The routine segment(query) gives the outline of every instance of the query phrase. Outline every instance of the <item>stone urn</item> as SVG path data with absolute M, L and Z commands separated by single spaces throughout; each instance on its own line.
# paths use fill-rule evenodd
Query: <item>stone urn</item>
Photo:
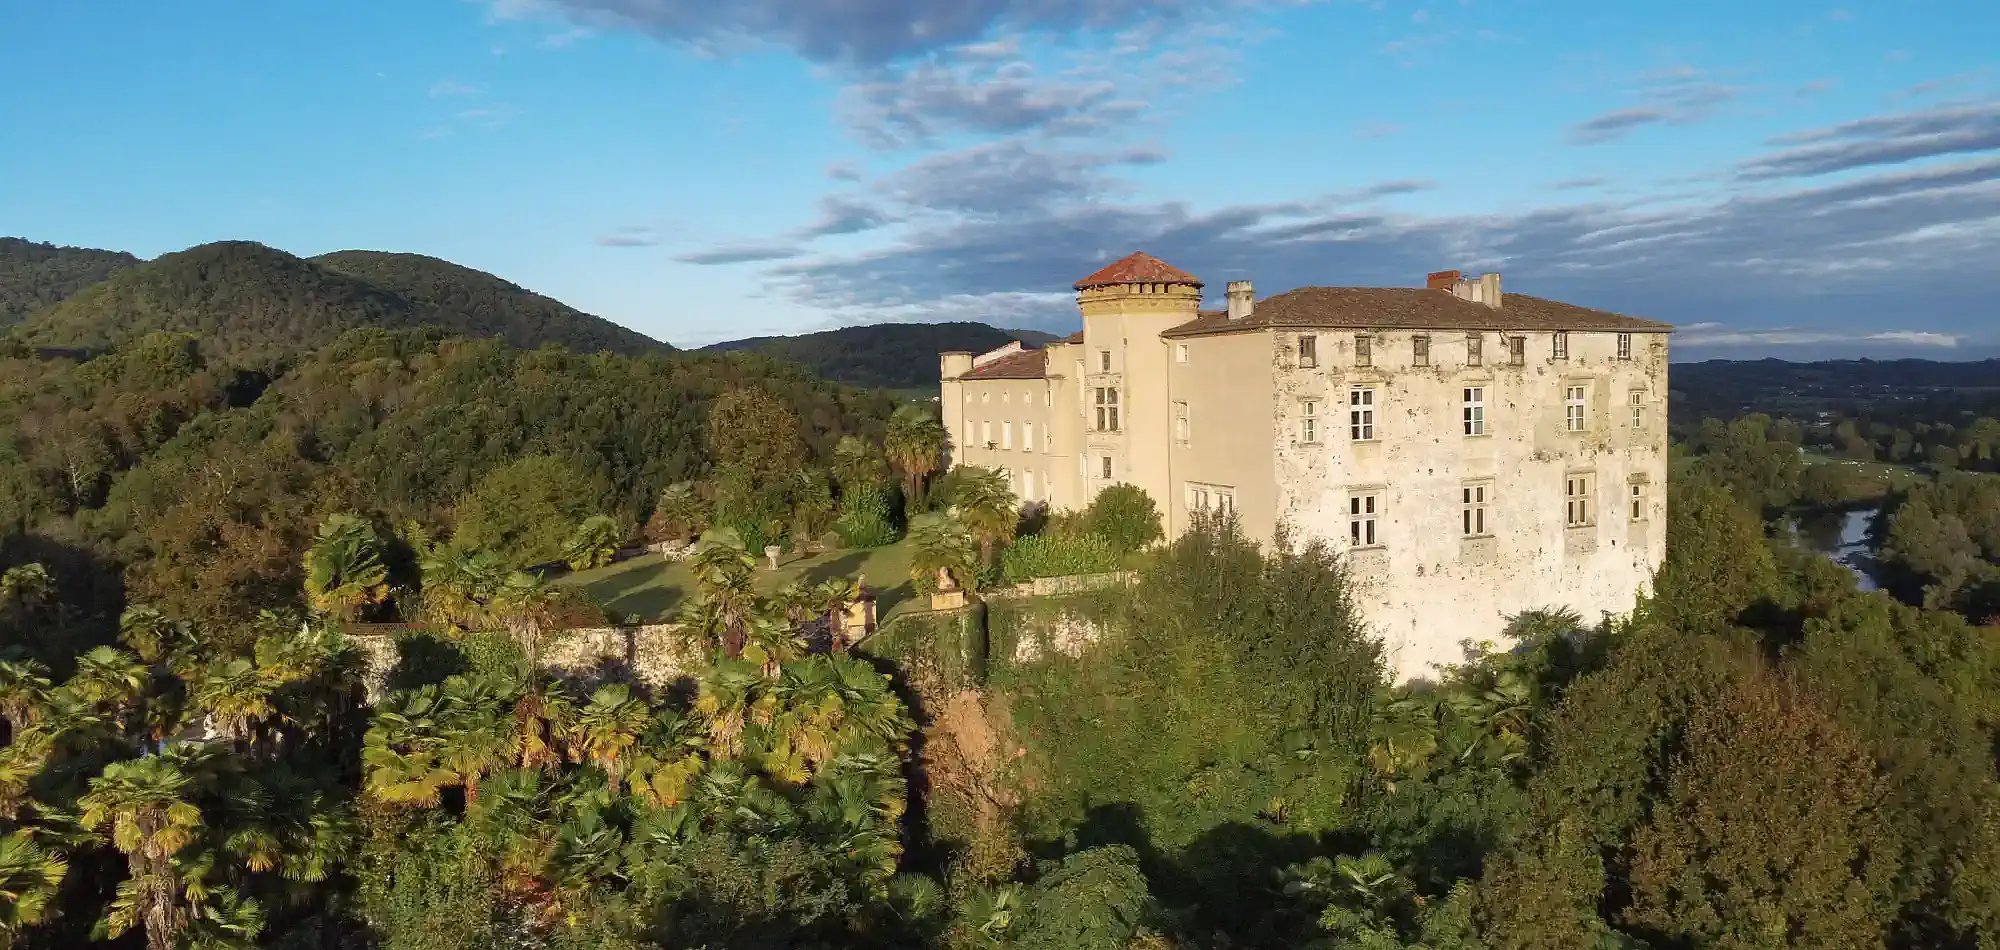
M 779 558 L 782 552 L 781 546 L 777 545 L 768 545 L 762 550 L 767 560 L 769 569 L 775 571 L 779 565 Z
M 931 596 L 932 610 L 950 610 L 962 608 L 967 604 L 966 595 L 948 569 L 940 567 L 937 571 L 937 588 Z

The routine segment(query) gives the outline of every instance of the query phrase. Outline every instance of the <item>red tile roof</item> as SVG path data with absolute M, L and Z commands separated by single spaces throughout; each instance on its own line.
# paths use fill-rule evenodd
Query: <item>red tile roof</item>
M 1046 350 L 1026 350 L 993 360 L 966 372 L 960 379 L 1033 379 L 1045 377 Z
M 1277 327 L 1346 328 L 1369 330 L 1409 329 L 1520 330 L 1597 330 L 1631 332 L 1671 332 L 1672 325 L 1520 294 L 1506 294 L 1499 309 L 1464 300 L 1446 291 L 1417 288 L 1371 287 L 1304 287 L 1256 302 L 1251 316 L 1231 322 L 1224 311 L 1209 311 L 1161 334 L 1171 338 Z
M 1199 288 L 1203 283 L 1193 276 L 1143 252 L 1135 252 L 1078 281 L 1074 286 L 1076 290 L 1127 283 L 1168 283 L 1189 284 Z
M 1057 342 L 1064 344 L 1080 344 L 1084 342 L 1085 337 L 1083 331 L 1079 330 Z

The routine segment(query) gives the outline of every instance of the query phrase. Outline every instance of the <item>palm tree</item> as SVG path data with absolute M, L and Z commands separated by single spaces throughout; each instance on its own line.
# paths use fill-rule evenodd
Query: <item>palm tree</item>
M 806 467 L 794 471 L 791 478 L 792 518 L 793 534 L 798 547 L 805 548 L 816 544 L 830 527 L 835 508 L 834 498 L 829 488 L 825 472 L 816 468 Z
M 754 584 L 755 560 L 734 529 L 725 527 L 706 531 L 688 563 L 696 581 L 698 595 L 683 612 L 692 624 L 720 641 L 726 656 L 736 657 L 741 655 L 748 626 L 756 605 Z
M 860 596 L 861 588 L 858 581 L 843 577 L 831 577 L 811 588 L 811 602 L 814 608 L 827 624 L 830 648 L 837 652 L 844 652 L 848 645 L 845 638 L 845 614 L 848 606 Z
M 15 830 L 0 839 L 0 950 L 11 948 L 25 929 L 48 919 L 55 898 L 67 871 L 67 862 L 60 854 L 42 847 L 28 830 Z
M 879 484 L 883 476 L 883 462 L 869 444 L 855 435 L 842 436 L 833 452 L 832 468 L 835 479 L 844 493 L 874 487 Z
M 144 925 L 149 950 L 170 950 L 189 921 L 186 884 L 174 863 L 175 855 L 198 839 L 204 828 L 203 815 L 193 800 L 210 757 L 206 752 L 176 745 L 156 755 L 107 764 L 101 775 L 89 781 L 90 790 L 78 800 L 82 826 L 95 829 L 110 827 L 112 845 L 128 857 L 130 875 L 107 919 L 109 935 L 115 938 L 136 925 Z
M 440 762 L 436 719 L 438 700 L 436 687 L 425 687 L 391 695 L 376 705 L 370 727 L 363 740 L 362 757 L 365 787 L 370 796 L 386 805 L 399 806 L 436 807 L 442 790 L 459 778 Z
M 483 551 L 469 551 L 446 547 L 433 549 L 421 559 L 422 612 L 434 622 L 460 629 L 486 628 L 500 619 L 492 604 L 497 592 L 505 584 L 508 573 L 495 556 Z
M 759 665 L 766 679 L 775 679 L 782 665 L 804 654 L 807 646 L 799 637 L 791 621 L 768 611 L 754 613 L 745 629 L 745 642 L 740 654 L 745 660 Z
M 979 544 L 982 565 L 992 566 L 995 545 L 1013 540 L 1020 517 L 1019 503 L 1002 475 L 997 470 L 973 466 L 960 466 L 953 471 L 951 478 L 951 504 L 955 513 L 971 532 Z
M 52 686 L 46 667 L 34 660 L 0 660 L 0 720 L 4 720 L 10 738 L 42 719 Z
M 644 701 L 633 696 L 625 684 L 608 684 L 595 690 L 589 702 L 578 709 L 571 727 L 571 743 L 584 759 L 602 769 L 614 785 L 618 783 L 624 768 L 650 721 L 651 711 Z
M 277 713 L 272 696 L 280 684 L 262 668 L 247 658 L 239 657 L 211 662 L 203 678 L 192 685 L 191 698 L 214 728 L 243 750 L 262 732 L 265 723 Z
M 61 687 L 85 702 L 99 707 L 112 708 L 123 707 L 141 696 L 150 680 L 150 672 L 133 654 L 108 646 L 99 646 L 78 657 L 76 673 Z
M 352 620 L 366 607 L 379 603 L 388 596 L 388 570 L 381 558 L 381 541 L 371 523 L 354 515 L 342 513 L 329 516 L 322 524 L 303 561 L 307 602 L 316 611 L 337 620 Z
M 173 653 L 193 640 L 192 630 L 185 622 L 172 619 L 156 608 L 145 605 L 133 605 L 121 613 L 118 640 L 129 648 L 143 661 L 150 664 L 164 664 Z
M 950 440 L 940 420 L 925 405 L 905 404 L 896 410 L 889 422 L 884 444 L 886 456 L 903 473 L 906 504 L 913 508 L 919 505 L 924 480 L 941 465 Z
M 679 542 L 705 529 L 707 520 L 707 508 L 692 481 L 681 481 L 668 486 L 657 499 L 654 511 L 647 524 L 647 535 L 651 540 Z
M 624 535 L 614 517 L 600 514 L 591 516 L 579 524 L 564 547 L 563 560 L 572 570 L 581 571 L 603 566 L 610 563 L 615 556 Z
M 914 550 L 911 572 L 913 580 L 920 591 L 935 585 L 941 571 L 946 572 L 962 589 L 976 592 L 978 583 L 977 546 L 973 536 L 961 520 L 949 513 L 920 516 L 910 524 L 909 540 Z
M 540 666 L 540 635 L 542 630 L 552 624 L 567 600 L 563 589 L 538 575 L 517 571 L 508 575 L 505 582 L 493 595 L 492 605 L 522 646 L 528 661 L 531 681 Z
M 38 563 L 28 563 L 9 568 L 0 574 L 0 606 L 13 605 L 28 607 L 46 602 L 54 593 L 53 580 L 44 566 Z

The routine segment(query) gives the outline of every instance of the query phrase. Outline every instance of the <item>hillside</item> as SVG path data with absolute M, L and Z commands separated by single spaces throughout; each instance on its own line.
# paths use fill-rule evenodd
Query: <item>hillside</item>
M 14 325 L 36 310 L 56 304 L 88 286 L 102 281 L 117 271 L 143 263 L 130 253 L 38 243 L 19 238 L 0 237 L 0 330 Z
M 962 322 L 931 324 L 883 324 L 849 327 L 794 336 L 760 337 L 717 343 L 703 349 L 714 351 L 750 351 L 804 365 L 820 376 L 855 385 L 899 389 L 931 388 L 938 384 L 938 353 L 953 350 L 984 352 L 1018 339 L 1032 348 L 1059 338 L 1055 335 L 1031 330 L 1006 330 L 979 323 Z
M 630 354 L 669 347 L 642 334 L 578 310 L 488 273 L 425 255 L 358 250 L 348 250 L 317 256 L 309 261 L 329 270 L 364 280 L 407 299 L 468 320 L 468 325 L 495 327 L 510 341 L 558 341 L 579 352 L 609 351 Z
M 413 288 L 408 292 L 252 242 L 223 242 L 198 246 L 122 270 L 31 317 L 23 325 L 22 338 L 31 345 L 99 348 L 159 331 L 196 333 L 209 353 L 239 361 L 301 351 L 326 344 L 348 329 L 365 326 L 390 328 L 435 325 L 451 333 L 474 337 L 502 336 L 511 345 L 529 348 L 551 341 L 588 353 L 607 346 L 630 353 L 649 348 L 644 338 L 486 275 L 439 262 L 427 267 L 402 263 L 378 268 L 384 281 Z M 450 288 L 446 277 L 456 272 L 467 280 L 464 289 Z M 342 257 L 341 268 L 366 267 Z

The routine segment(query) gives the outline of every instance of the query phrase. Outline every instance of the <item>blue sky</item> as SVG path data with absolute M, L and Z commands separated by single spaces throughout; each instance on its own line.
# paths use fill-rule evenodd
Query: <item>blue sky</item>
M 1500 270 L 1509 289 L 1676 322 L 1682 355 L 1986 357 L 2000 343 L 2000 5 L 1986 0 L 1848 2 L 1573 0 L 346 0 L 337 4 L 83 1 L 0 4 L 0 47 L 16 77 L 0 94 L 0 234 L 156 255 L 206 241 L 249 238 L 304 255 L 354 247 L 423 252 L 481 268 L 678 345 L 883 320 L 961 319 L 1066 330 L 1077 323 L 1067 284 L 1105 261 L 1142 248 L 1209 280 L 1254 279 L 1261 296 L 1306 284 L 1418 284 L 1431 269 Z

